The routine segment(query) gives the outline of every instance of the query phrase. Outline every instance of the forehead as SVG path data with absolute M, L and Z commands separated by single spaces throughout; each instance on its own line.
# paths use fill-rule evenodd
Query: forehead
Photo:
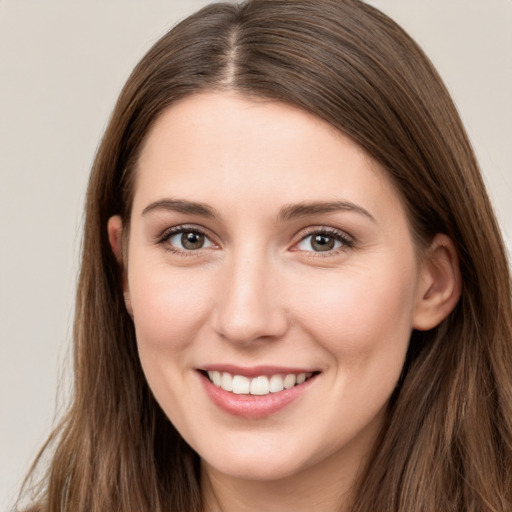
M 376 209 L 383 201 L 401 208 L 399 198 L 385 173 L 367 154 L 364 150 L 325 121 L 302 110 L 283 103 L 250 98 L 234 93 L 205 93 L 188 97 L 164 111 L 154 124 L 142 149 L 136 170 L 134 210 L 144 208 L 144 203 L 168 197 L 177 197 L 211 203 L 223 199 L 247 208 L 251 205 L 251 200 L 270 208 L 273 204 L 305 201 L 336 200 L 344 196 L 352 201 L 360 201 Z

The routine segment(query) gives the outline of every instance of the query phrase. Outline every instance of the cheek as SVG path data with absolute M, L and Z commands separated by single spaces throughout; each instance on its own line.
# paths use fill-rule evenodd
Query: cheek
M 199 272 L 172 271 L 167 265 L 137 266 L 135 261 L 133 272 L 129 276 L 130 297 L 134 314 L 134 320 L 139 350 L 178 351 L 186 347 L 189 341 L 202 327 L 209 302 L 209 292 L 210 286 Z
M 405 353 L 412 328 L 415 288 L 415 265 L 411 260 L 399 266 L 383 259 L 378 265 L 365 265 L 364 272 L 354 268 L 341 273 L 333 279 L 332 276 L 317 276 L 314 285 L 310 284 L 296 306 L 304 313 L 299 315 L 303 320 L 305 326 L 316 339 L 320 341 L 331 354 L 345 363 L 356 364 L 378 353 L 384 356 L 388 353 L 394 357 Z
M 133 258 L 133 266 L 129 278 L 130 295 L 132 303 L 138 350 L 141 364 L 148 383 L 157 401 L 178 430 L 187 432 L 191 427 L 190 421 L 200 423 L 200 418 L 190 418 L 187 409 L 188 405 L 181 397 L 186 396 L 192 373 L 190 372 L 193 341 L 200 338 L 199 332 L 205 324 L 209 301 L 208 292 L 210 288 L 198 272 L 173 271 L 168 265 L 157 264 L 151 265 L 137 265 L 137 261 Z M 199 423 L 195 428 L 201 431 Z

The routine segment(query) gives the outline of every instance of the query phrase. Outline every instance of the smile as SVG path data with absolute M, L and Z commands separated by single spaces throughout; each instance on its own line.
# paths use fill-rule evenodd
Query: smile
M 207 376 L 212 383 L 225 391 L 240 395 L 256 395 L 260 396 L 267 395 L 271 393 L 278 393 L 282 391 L 303 384 L 314 374 L 310 372 L 304 372 L 296 374 L 291 373 L 287 374 L 276 374 L 268 376 L 259 376 L 251 378 L 241 375 L 234 375 L 228 372 L 212 371 L 208 371 Z

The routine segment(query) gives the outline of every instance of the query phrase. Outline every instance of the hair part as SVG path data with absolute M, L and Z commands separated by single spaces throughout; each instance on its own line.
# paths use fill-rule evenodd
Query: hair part
M 414 331 L 400 386 L 390 402 L 387 421 L 356 491 L 352 511 L 437 512 L 460 510 L 504 511 L 512 507 L 512 316 L 509 273 L 502 239 L 471 147 L 455 107 L 443 83 L 424 53 L 401 28 L 379 11 L 357 0 L 251 0 L 238 4 L 211 4 L 188 18 L 159 40 L 135 68 L 120 96 L 96 156 L 88 188 L 81 272 L 77 295 L 74 334 L 75 395 L 68 413 L 50 440 L 56 440 L 55 453 L 41 494 L 39 510 L 55 512 L 201 510 L 198 459 L 160 409 L 147 385 L 138 358 L 133 324 L 124 304 L 120 269 L 110 249 L 106 228 L 109 217 L 119 214 L 128 228 L 136 176 L 136 164 L 145 140 L 160 113 L 183 98 L 204 91 L 229 90 L 250 96 L 291 104 L 324 119 L 358 144 L 385 169 L 403 199 L 417 244 L 426 246 L 436 233 L 446 233 L 458 247 L 463 285 L 462 298 L 450 317 L 429 332 Z

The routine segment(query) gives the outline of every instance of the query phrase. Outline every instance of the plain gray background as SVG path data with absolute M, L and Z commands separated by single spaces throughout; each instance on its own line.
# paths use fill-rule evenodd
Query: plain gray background
M 73 298 L 81 234 L 81 211 L 89 168 L 115 99 L 133 66 L 157 38 L 183 16 L 210 2 L 206 0 L 119 0 L 76 2 L 69 0 L 0 0 L 0 329 L 0 510 L 5 510 L 14 497 L 22 477 L 53 424 L 59 405 L 65 400 L 70 374 L 69 342 L 71 338 Z M 475 147 L 509 247 L 512 230 L 512 0 L 374 0 L 369 2 L 387 12 L 411 33 L 435 63 L 453 95 Z

